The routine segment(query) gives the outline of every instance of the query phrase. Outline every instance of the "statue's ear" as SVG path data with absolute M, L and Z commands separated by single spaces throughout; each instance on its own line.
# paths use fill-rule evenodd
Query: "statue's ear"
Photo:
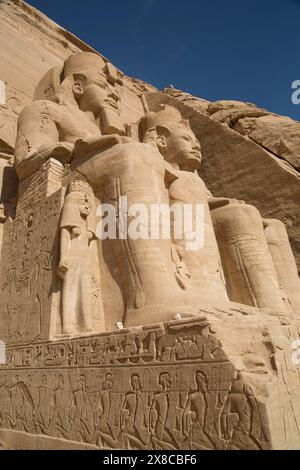
M 180 121 L 180 124 L 189 129 L 190 129 L 190 125 L 189 120 L 184 119 Z
M 143 141 L 145 143 L 151 144 L 151 145 L 155 146 L 156 144 L 156 139 L 157 135 L 156 128 L 154 127 L 148 128 L 144 136 Z
M 169 136 L 170 133 L 168 129 L 164 126 L 157 126 L 156 128 L 157 134 L 156 143 L 158 147 L 160 150 L 164 150 L 165 149 L 167 145 L 167 141 L 166 136 Z
M 80 74 L 74 74 L 73 77 L 73 87 L 72 87 L 75 98 L 80 97 L 83 93 L 86 83 L 86 78 L 84 75 Z
M 156 139 L 156 142 L 159 149 L 165 149 L 167 145 L 166 137 L 163 135 L 158 135 Z

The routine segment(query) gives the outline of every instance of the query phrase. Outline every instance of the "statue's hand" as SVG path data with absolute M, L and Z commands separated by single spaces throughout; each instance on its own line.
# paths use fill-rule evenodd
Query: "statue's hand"
M 228 205 L 233 204 L 246 204 L 244 203 L 246 202 L 241 200 L 222 197 L 212 197 L 208 199 L 208 203 L 211 211 L 212 210 Z
M 62 279 L 64 279 L 66 274 L 69 269 L 69 267 L 66 261 L 65 260 L 61 260 L 58 267 L 57 272 L 58 276 Z
M 73 144 L 66 142 L 62 142 L 54 147 L 51 156 L 57 160 L 64 164 L 70 163 L 72 155 L 74 148 L 74 144 Z
M 128 137 L 124 137 L 117 134 L 113 134 L 109 135 L 89 136 L 82 139 L 77 140 L 75 144 L 74 153 L 77 157 L 80 156 L 85 156 L 86 154 L 91 152 L 105 150 L 115 145 L 127 142 L 132 140 Z
M 236 199 L 228 199 L 230 205 L 231 204 L 245 204 L 245 201 Z

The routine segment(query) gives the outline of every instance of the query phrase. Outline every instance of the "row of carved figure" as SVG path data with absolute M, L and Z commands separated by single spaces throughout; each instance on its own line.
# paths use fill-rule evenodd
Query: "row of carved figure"
M 17 375 L 5 377 L 0 387 L 1 406 L 0 411 L 0 427 L 88 443 L 107 448 L 162 449 L 198 448 L 203 449 L 260 449 L 268 446 L 268 438 L 259 406 L 250 387 L 244 384 L 240 376 L 232 377 L 228 389 L 212 391 L 208 389 L 208 379 L 203 371 L 197 369 L 194 374 L 195 385 L 185 392 L 178 392 L 172 386 L 171 373 L 164 371 L 160 372 L 157 377 L 156 391 L 144 391 L 140 374 L 136 371 L 128 375 L 128 392 L 116 392 L 116 380 L 111 372 L 106 372 L 98 389 L 95 382 L 92 387 L 87 385 L 87 378 L 83 372 L 76 380 L 69 375 L 60 374 L 35 376 L 35 381 L 30 374 L 22 379 Z
M 139 325 L 172 319 L 176 314 L 185 315 L 196 314 L 198 305 L 225 304 L 230 301 L 255 306 L 273 314 L 299 314 L 300 302 L 299 278 L 285 228 L 281 221 L 262 219 L 257 209 L 241 201 L 224 197 L 213 197 L 198 174 L 201 161 L 201 147 L 188 123 L 176 109 L 169 106 L 161 106 L 154 111 L 147 110 L 138 123 L 122 123 L 120 116 L 122 105 L 122 81 L 116 69 L 94 53 L 74 54 L 64 62 L 63 69 L 51 69 L 37 86 L 34 102 L 23 110 L 19 120 L 16 147 L 16 170 L 22 183 L 33 176 L 46 161 L 52 158 L 62 163 L 68 170 L 68 186 L 60 224 L 60 258 L 58 273 L 63 280 L 61 310 L 63 334 L 93 332 L 93 320 L 91 312 L 91 281 L 94 264 L 106 263 L 113 277 L 117 276 L 124 304 L 123 323 L 127 326 Z M 176 204 L 180 206 L 202 204 L 204 208 L 204 246 L 200 249 L 186 250 L 187 236 L 178 239 L 133 239 L 129 236 L 121 239 L 105 240 L 102 248 L 109 256 L 91 257 L 91 247 L 98 241 L 95 232 L 95 203 L 110 203 L 116 206 L 121 197 L 126 197 L 128 207 L 140 202 L 148 208 L 155 204 Z

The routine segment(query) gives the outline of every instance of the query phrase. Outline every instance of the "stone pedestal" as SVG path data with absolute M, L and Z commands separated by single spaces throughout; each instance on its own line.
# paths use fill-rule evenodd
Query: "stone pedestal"
M 50 338 L 55 335 L 59 301 L 58 286 L 56 272 L 58 249 L 57 236 L 63 193 L 61 184 L 63 172 L 63 168 L 57 161 L 49 160 L 41 169 L 25 182 L 20 185 L 15 219 L 8 219 L 4 226 L 1 260 L 1 286 L 2 290 L 0 311 L 1 315 L 0 326 L 1 338 L 7 342 L 31 341 Z
M 6 365 L 0 368 L 0 395 L 1 399 L 0 438 L 10 448 L 50 448 L 169 449 L 300 449 L 299 426 L 300 422 L 299 395 L 299 368 L 292 363 L 292 341 L 297 338 L 299 323 L 284 325 L 279 318 L 264 316 L 254 308 L 237 307 L 226 311 L 211 310 L 195 318 L 92 336 L 8 347 Z

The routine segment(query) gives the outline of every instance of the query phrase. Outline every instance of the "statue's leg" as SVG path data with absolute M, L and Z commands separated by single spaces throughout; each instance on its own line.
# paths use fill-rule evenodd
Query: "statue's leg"
M 182 171 L 182 176 L 173 182 L 169 187 L 170 205 L 177 208 L 181 208 L 182 215 L 186 207 L 192 208 L 191 216 L 192 220 L 191 222 L 192 230 L 203 233 L 203 244 L 190 250 L 184 249 L 184 260 L 190 274 L 189 289 L 206 303 L 211 301 L 213 295 L 215 304 L 228 301 L 219 251 L 214 231 L 213 225 L 205 191 L 201 179 Z M 174 245 L 186 247 L 188 242 L 184 232 L 181 239 L 173 241 Z M 203 213 L 203 219 L 197 220 L 196 213 L 197 206 L 201 206 Z M 172 219 L 172 233 L 174 233 L 174 223 Z
M 147 234 L 146 238 L 138 237 L 134 239 L 130 230 L 134 217 L 130 217 L 128 213 L 134 204 L 142 204 L 149 216 L 153 204 L 169 204 L 168 195 L 164 183 L 164 162 L 162 157 L 152 146 L 135 143 L 123 145 L 118 145 L 93 157 L 78 167 L 78 171 L 87 178 L 101 204 L 108 203 L 112 204 L 117 211 L 117 224 L 120 229 L 119 205 L 121 196 L 128 207 L 123 211 L 128 218 L 124 236 L 120 239 L 118 232 L 116 240 L 105 240 L 106 252 L 100 262 L 109 260 L 109 269 L 114 277 L 114 271 L 118 268 L 126 313 L 125 325 L 154 323 L 161 320 L 159 309 L 162 304 L 181 292 L 174 276 L 171 255 L 171 240 L 153 239 L 151 232 L 150 217 L 148 226 L 144 227 L 143 232 Z
M 269 248 L 277 274 L 279 282 L 281 285 L 286 295 L 292 309 L 300 316 L 300 280 L 298 274 L 297 268 L 285 226 L 280 220 L 274 219 L 263 219 L 265 230 L 265 232 Z
M 113 202 L 113 198 L 118 201 L 122 198 L 126 198 L 127 210 L 127 215 L 134 204 L 142 204 L 148 216 L 145 225 L 140 226 L 142 236 L 135 239 L 131 230 L 134 217 L 128 215 L 127 224 L 126 238 L 113 241 L 111 245 L 115 250 L 115 260 L 118 260 L 123 282 L 123 288 L 126 292 L 126 324 L 136 315 L 133 311 L 150 306 L 159 306 L 165 302 L 173 295 L 181 292 L 175 280 L 171 258 L 171 240 L 153 239 L 151 231 L 151 205 L 168 204 L 168 198 L 164 185 L 164 177 L 160 162 L 152 161 L 150 166 L 146 155 L 140 154 L 132 154 L 127 162 L 123 158 L 122 165 L 122 172 L 109 186 L 105 188 L 106 202 Z M 144 322 L 155 321 L 160 319 L 146 318 L 145 312 Z M 120 229 L 120 217 L 118 216 L 118 229 Z M 119 212 L 119 206 L 118 202 L 115 207 Z
M 230 204 L 212 210 L 212 217 L 226 278 L 228 293 L 230 300 L 264 309 L 276 313 L 286 313 L 286 308 L 282 296 L 274 264 L 268 248 L 262 220 L 259 212 L 255 207 L 245 204 Z
M 91 274 L 88 269 L 84 268 L 81 274 L 80 281 L 80 293 L 81 297 L 80 301 L 81 305 L 80 312 L 81 315 L 79 320 L 80 330 L 83 333 L 92 331 L 92 325 L 93 321 L 91 304 L 92 306 L 92 297 Z
M 65 277 L 63 281 L 62 298 L 62 333 L 67 334 L 76 333 L 77 324 L 76 311 L 77 313 L 78 298 L 80 286 L 79 284 L 80 274 L 78 266 L 70 266 L 70 269 L 66 273 Z

